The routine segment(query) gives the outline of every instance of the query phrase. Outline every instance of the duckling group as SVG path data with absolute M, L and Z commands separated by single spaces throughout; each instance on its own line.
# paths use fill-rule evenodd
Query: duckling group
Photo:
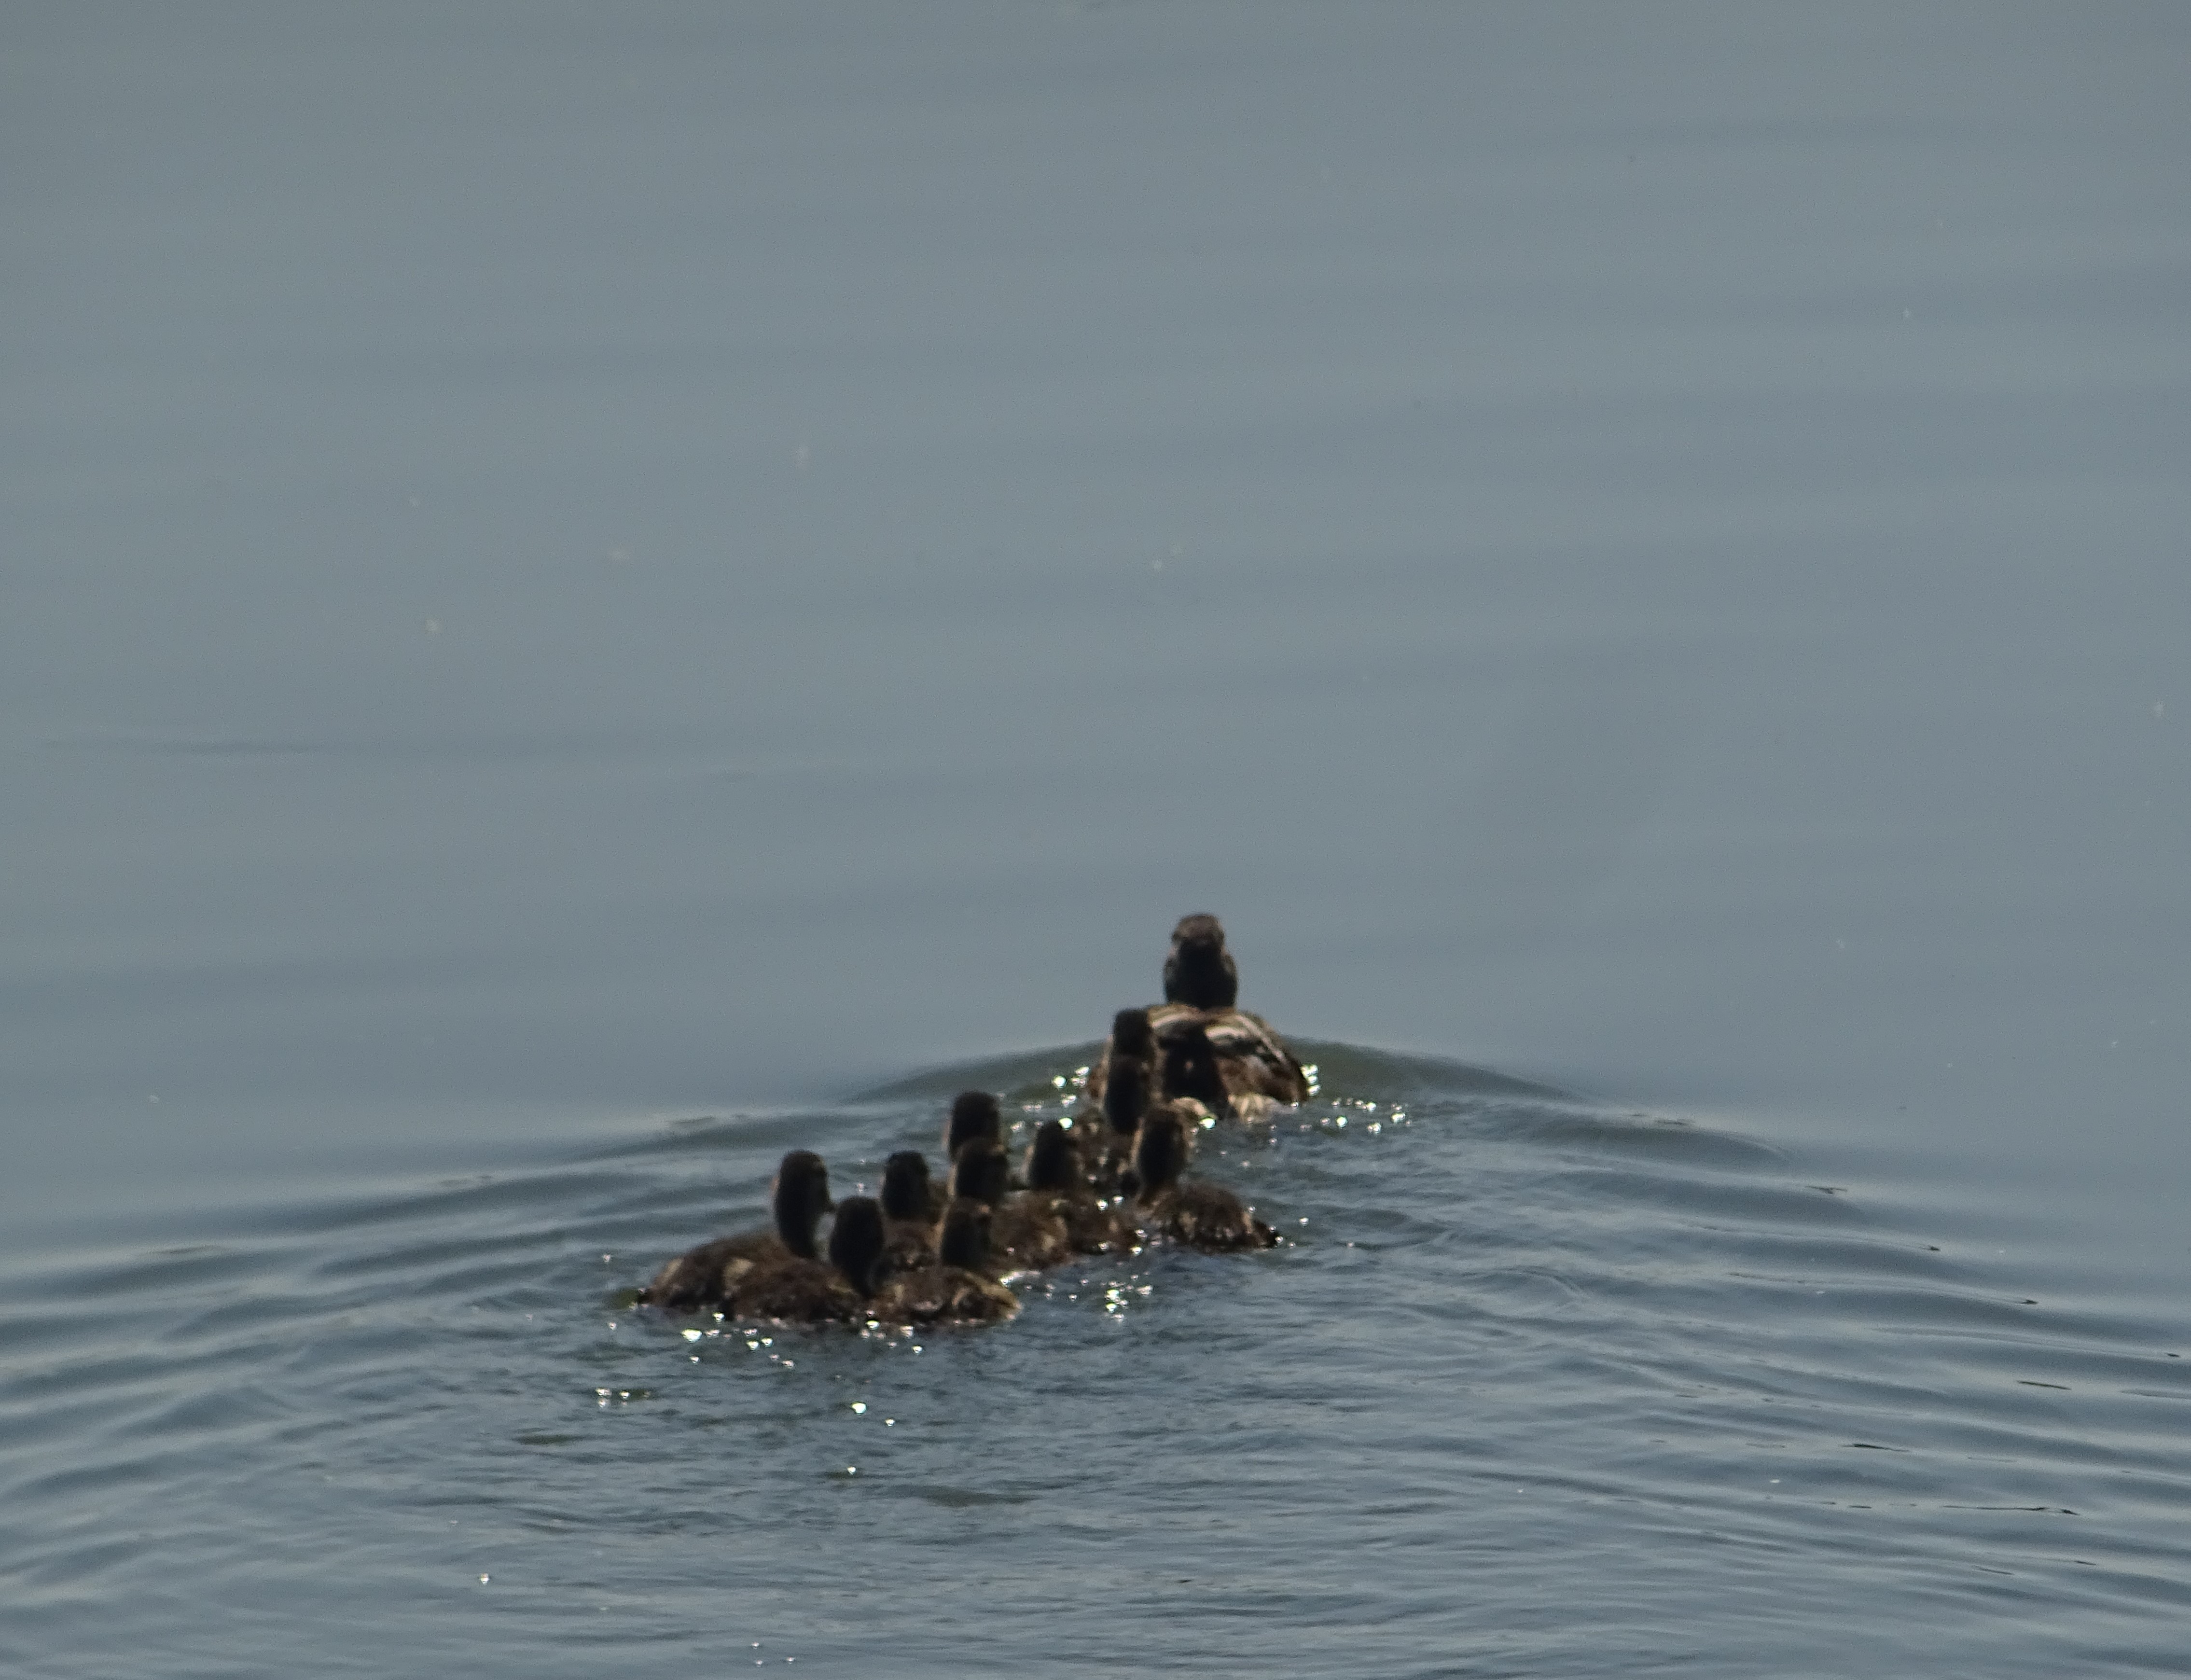
M 1228 1189 L 1182 1176 L 1198 1133 L 1222 1119 L 1259 1118 L 1312 1094 L 1304 1068 L 1264 1020 L 1238 1007 L 1238 971 L 1216 917 L 1196 914 L 1178 922 L 1164 968 L 1164 1003 L 1118 1011 L 1069 1119 L 1045 1121 L 1036 1131 L 1015 1185 L 998 1096 L 971 1090 L 954 1098 L 942 1135 L 948 1176 L 938 1185 L 919 1150 L 890 1156 L 878 1196 L 831 1201 L 826 1164 L 815 1153 L 798 1148 L 784 1155 L 771 1187 L 772 1227 L 706 1241 L 666 1262 L 637 1298 L 664 1312 L 795 1322 L 901 1325 L 993 1322 L 1013 1316 L 1019 1302 L 1004 1279 L 1094 1255 L 1132 1253 L 1153 1239 L 1214 1251 L 1269 1248 L 1277 1235 Z M 818 1234 L 824 1215 L 833 1216 L 825 1246 Z

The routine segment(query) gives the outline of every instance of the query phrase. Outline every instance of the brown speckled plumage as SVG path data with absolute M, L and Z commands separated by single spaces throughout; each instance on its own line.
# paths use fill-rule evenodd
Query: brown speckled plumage
M 1304 1102 L 1310 1094 L 1304 1068 L 1266 1021 L 1237 1005 L 1237 973 L 1215 917 L 1184 917 L 1175 931 L 1172 951 L 1165 966 L 1166 1003 L 1147 1010 L 1119 1011 L 1110 1037 L 1088 1073 L 1081 1111 L 1089 1114 L 1120 1105 L 1111 1095 L 1113 1081 L 1146 1069 L 1147 1093 L 1135 1093 L 1142 1101 L 1179 1096 L 1194 1096 L 1216 1113 L 1255 1117 L 1276 1104 Z M 1140 1021 L 1147 1022 L 1154 1045 L 1140 1051 Z
M 998 1322 L 1016 1314 L 1019 1304 L 1013 1293 L 985 1273 L 993 1261 L 988 1252 L 989 1210 L 979 1202 L 958 1202 L 946 1214 L 937 1264 L 889 1279 L 865 1309 L 869 1318 L 879 1323 L 926 1325 L 938 1324 Z
M 885 1273 L 907 1272 L 935 1263 L 936 1239 L 946 1199 L 942 1187 L 931 1181 L 925 1158 L 916 1150 L 894 1153 L 887 1160 L 879 1201 L 884 1224 L 883 1268 Z
M 1028 1151 L 1025 1173 L 1028 1187 L 1023 1199 L 1043 1206 L 1062 1228 L 1065 1249 L 1072 1255 L 1132 1251 L 1140 1245 L 1135 1223 L 1091 1187 L 1070 1133 L 1056 1120 L 1043 1124 Z
M 775 1228 L 743 1233 L 703 1243 L 666 1262 L 637 1297 L 639 1302 L 680 1313 L 711 1310 L 722 1303 L 732 1272 L 741 1276 L 760 1267 L 774 1267 L 796 1259 L 819 1260 L 814 1232 L 821 1217 L 830 1207 L 826 1166 L 811 1151 L 793 1150 L 783 1157 L 771 1190 Z
M 726 1270 L 721 1308 L 727 1317 L 797 1323 L 853 1322 L 867 1317 L 868 1297 L 874 1293 L 883 1243 L 883 1218 L 875 1200 L 856 1196 L 839 1204 L 830 1235 L 828 1261 L 794 1256 L 773 1264 L 735 1260 Z
M 963 1144 L 953 1163 L 950 1186 L 954 1204 L 960 1201 L 978 1204 L 988 1211 L 989 1252 L 994 1271 L 1042 1269 L 1061 1263 L 1073 1254 L 1066 1225 L 1050 1204 L 1049 1197 L 1009 1194 L 1009 1161 L 1001 1145 L 979 1138 Z
M 720 1307 L 726 1316 L 749 1320 L 776 1320 L 797 1323 L 849 1322 L 862 1314 L 863 1299 L 837 1267 L 827 1263 L 794 1257 L 775 1265 L 756 1266 L 729 1275 Z
M 1255 1216 L 1232 1193 L 1209 1183 L 1180 1179 L 1191 1146 L 1185 1122 L 1176 1109 L 1168 1105 L 1153 1111 L 1144 1123 L 1135 1145 L 1132 1180 L 1135 1206 L 1145 1230 L 1184 1245 L 1219 1251 L 1270 1247 L 1278 1240 L 1272 1227 Z

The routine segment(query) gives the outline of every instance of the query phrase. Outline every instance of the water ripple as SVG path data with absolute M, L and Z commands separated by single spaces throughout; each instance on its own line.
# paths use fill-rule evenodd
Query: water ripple
M 1016 1671 L 1033 1648 L 1102 1672 L 1130 1645 L 1156 1670 L 1399 1672 L 1446 1641 L 1457 1672 L 1857 1672 L 1923 1627 L 1943 1672 L 2046 1672 L 2159 1663 L 2191 1589 L 2182 1325 L 2128 1293 L 2000 1255 L 1985 1239 L 2018 1213 L 1923 1180 L 1838 1185 L 1805 1172 L 1802 1149 L 1670 1116 L 1618 1112 L 1477 1069 L 1319 1043 L 1322 1095 L 1301 1109 L 1205 1133 L 1198 1169 L 1240 1188 L 1289 1239 L 1248 1259 L 1155 1250 L 1027 1279 L 1022 1317 L 1002 1330 L 903 1335 L 673 1324 L 616 1303 L 666 1254 L 707 1233 L 762 1219 L 773 1160 L 794 1142 L 823 1151 L 839 1192 L 874 1182 L 892 1148 L 933 1146 L 944 1102 L 970 1083 L 1004 1088 L 1016 1136 L 1068 1108 L 1085 1045 L 929 1071 L 836 1108 L 686 1119 L 497 1170 L 248 1210 L 198 1243 L 33 1259 L 0 1292 L 0 1586 L 18 1613 L 0 1654 L 50 1674 L 386 1671 L 430 1660 L 464 1624 L 532 1675 L 590 1672 L 612 1649 L 690 1667 L 732 1649 L 777 1650 L 810 1671 L 865 1671 L 886 1625 L 895 1673 Z M 1689 1650 L 1676 1630 L 1710 1623 L 1710 1650 Z

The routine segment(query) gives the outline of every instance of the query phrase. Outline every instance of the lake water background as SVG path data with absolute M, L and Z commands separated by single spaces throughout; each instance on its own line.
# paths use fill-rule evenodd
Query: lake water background
M 2171 1672 L 2186 1603 L 2185 1147 L 2191 333 L 2190 24 L 2170 8 L 1541 8 L 544 7 L 10 9 L 0 23 L 0 1654 L 38 1674 L 581 1671 L 640 1654 L 680 1674 L 776 1660 L 832 1671 Z M 1039 1287 L 1009 1330 L 925 1347 L 684 1336 L 611 1304 L 665 1252 L 757 1210 L 776 1155 L 811 1142 L 851 1182 L 976 1079 L 1044 1113 L 1114 1007 L 1150 997 L 1170 920 L 1198 908 L 1226 918 L 1254 1005 L 1313 1045 L 1323 1094 L 1270 1135 L 1225 1134 L 1211 1163 L 1298 1230 L 1267 1262 L 1147 1258 Z

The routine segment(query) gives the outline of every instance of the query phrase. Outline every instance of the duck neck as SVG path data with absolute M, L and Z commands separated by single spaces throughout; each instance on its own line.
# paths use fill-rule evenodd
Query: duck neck
M 774 1208 L 775 1221 L 779 1238 L 794 1256 L 811 1260 L 818 1258 L 815 1238 L 817 1217 L 803 1196 L 779 1195 Z
M 1103 1099 L 1104 1113 L 1113 1132 L 1130 1136 L 1147 1107 L 1149 1092 L 1142 1066 L 1139 1062 L 1120 1060 L 1113 1063 L 1107 1079 Z

